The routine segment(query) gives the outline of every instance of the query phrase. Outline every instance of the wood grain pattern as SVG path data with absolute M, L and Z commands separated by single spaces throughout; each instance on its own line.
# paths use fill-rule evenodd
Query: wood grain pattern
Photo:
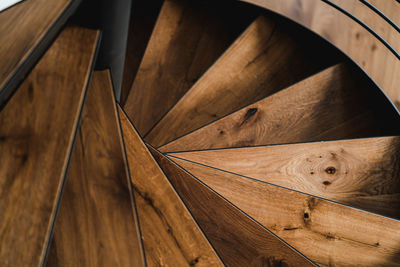
M 385 92 L 392 101 L 400 108 L 400 90 L 397 89 L 400 82 L 400 61 L 381 43 L 366 30 L 350 18 L 327 4 L 319 0 L 287 0 L 281 1 L 259 0 L 242 0 L 242 1 L 258 5 L 283 15 L 299 23 L 325 38 L 345 53 L 367 72 L 370 76 Z M 397 1 L 383 1 L 379 0 L 379 2 L 384 2 L 393 7 L 389 8 L 396 11 Z M 345 4 L 351 1 L 341 1 L 341 4 Z M 375 16 L 368 19 L 381 19 Z M 368 25 L 374 25 L 374 20 Z
M 203 182 L 208 185 L 263 225 L 315 262 L 331 266 L 400 266 L 400 221 L 367 212 L 283 188 L 214 169 L 174 158 L 176 162 Z
M 120 110 L 120 115 L 122 128 L 131 176 L 131 180 L 133 184 L 137 210 L 141 229 L 146 259 L 148 266 L 222 266 L 221 261 L 184 204 L 144 144 L 124 113 Z
M 400 26 L 400 5 L 399 3 L 395 3 L 395 1 L 390 1 L 372 0 L 368 0 L 368 2 L 369 2 L 382 12 L 396 24 L 399 26 Z
M 370 108 L 365 103 L 367 98 L 362 94 L 369 88 L 362 88 L 353 80 L 351 71 L 343 63 L 327 69 L 271 96 L 242 109 L 161 147 L 160 151 L 167 152 L 234 147 L 314 141 L 374 136 L 379 134 L 377 119 Z M 353 123 L 356 118 L 357 123 Z
M 55 213 L 63 183 L 86 89 L 88 79 L 98 39 L 98 32 L 75 27 L 68 27 L 64 30 L 27 78 L 13 97 L 4 108 L 0 114 L 0 220 L 0 266 L 37 266 L 43 262 Z
M 322 64 L 330 64 L 329 56 L 324 57 L 323 63 L 319 56 L 323 49 L 315 49 L 313 53 L 302 47 L 300 39 L 293 37 L 301 32 L 302 38 L 309 35 L 299 30 L 290 32 L 286 29 L 283 21 L 274 21 L 264 16 L 259 16 L 223 55 L 179 101 L 151 131 L 146 138 L 151 144 L 158 147 L 170 141 L 202 126 L 236 110 L 248 105 L 292 84 L 318 71 Z M 309 42 L 308 49 L 312 49 L 314 42 Z
M 44 0 L 31 0 L 24 1 L 0 13 L 0 71 L 0 104 L 7 100 L 12 91 L 28 70 L 27 66 L 23 73 L 19 73 L 21 77 L 14 81 L 12 85 L 8 84 L 13 77 L 27 61 L 31 56 L 37 47 L 44 44 L 40 42 L 48 43 L 51 40 L 44 40 L 49 38 L 53 38 L 56 32 L 48 33 L 54 31 L 53 26 L 58 23 L 58 19 L 64 15 L 63 13 L 72 5 L 76 6 L 77 1 L 73 0 L 54 0 L 50 1 Z M 34 61 L 38 60 L 39 54 L 36 54 Z M 30 62 L 30 68 L 31 66 L 35 62 Z
M 140 66 L 127 101 L 125 107 L 126 112 L 142 135 L 146 134 L 161 118 L 183 95 L 227 48 L 234 40 L 251 22 L 255 17 L 253 10 L 246 4 L 223 0 L 217 1 L 205 1 L 165 0 Z M 229 4 L 229 11 L 225 8 Z
M 378 34 L 392 46 L 396 51 L 400 53 L 400 34 L 395 29 L 376 13 L 368 7 L 363 3 L 358 0 L 349 0 L 345 1 L 337 0 L 329 0 L 333 3 L 341 7 L 348 12 L 349 12 L 366 24 Z M 389 3 L 394 10 L 398 4 L 393 3 Z M 384 4 L 385 3 L 381 4 L 388 6 L 388 3 Z M 383 2 L 390 2 L 388 1 L 380 1 Z
M 227 266 L 313 266 L 314 264 L 285 243 L 240 210 L 224 199 L 198 180 L 155 150 L 151 149 L 152 154 L 157 160 L 169 179 L 176 189 L 197 220 L 207 236 L 221 256 L 222 259 Z
M 118 119 L 109 70 L 94 72 L 82 116 L 81 123 L 74 150 L 72 156 L 59 213 L 56 223 L 47 266 L 144 266 L 144 255 L 142 249 L 139 229 L 131 203 L 131 196 L 120 137 Z
M 388 216 L 400 218 L 400 176 L 399 172 L 400 164 L 399 152 L 400 148 L 400 137 L 381 137 L 374 138 L 287 145 L 267 146 L 248 148 L 214 150 L 182 153 L 175 153 L 169 154 L 178 157 L 274 184 L 332 200 Z

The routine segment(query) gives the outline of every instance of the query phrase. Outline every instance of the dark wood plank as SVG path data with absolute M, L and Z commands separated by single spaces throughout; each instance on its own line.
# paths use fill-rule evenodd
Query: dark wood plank
M 232 205 L 194 177 L 155 150 L 150 148 L 152 153 L 169 179 L 188 207 L 227 266 L 314 266 L 311 262 L 259 224 L 236 207 Z
M 86 103 L 84 108 L 80 127 L 72 157 L 58 217 L 56 223 L 47 266 L 144 266 L 144 256 L 141 244 L 141 238 L 136 217 L 136 211 L 132 210 L 131 199 L 131 193 L 128 181 L 128 173 L 125 165 L 115 100 L 109 70 L 94 72 L 91 82 Z
M 10 96 L 16 87 L 46 48 L 66 20 L 76 8 L 81 0 L 54 0 L 50 1 L 44 0 L 30 0 L 19 3 L 7 9 L 0 13 L 0 91 L 0 108 Z
M 367 89 L 360 86 L 351 78 L 352 74 L 351 69 L 344 64 L 340 64 L 325 70 L 271 96 L 244 108 L 172 142 L 160 148 L 160 151 L 168 152 L 205 149 L 251 146 L 274 144 L 315 141 L 374 136 L 379 135 L 379 129 L 377 121 L 370 107 L 366 105 L 367 100 L 363 91 Z
M 381 137 L 373 138 L 299 144 L 255 147 L 251 148 L 224 149 L 182 153 L 174 153 L 170 155 L 232 172 L 307 193 L 364 209 L 391 217 L 400 218 L 400 176 L 399 172 L 400 164 L 399 152 L 400 148 L 400 137 Z
M 121 91 L 121 97 L 120 101 L 121 105 L 124 105 L 126 101 L 143 56 L 158 16 L 162 4 L 162 0 L 149 0 L 145 1 L 137 0 L 132 0 L 131 16 L 129 26 L 126 55 L 125 60 L 123 79 Z
M 87 84 L 98 39 L 99 32 L 75 27 L 68 27 L 64 30 L 27 78 L 0 114 L 0 215 L 0 266 L 37 266 L 43 262 L 68 163 L 83 102 Z
M 320 264 L 332 266 L 400 266 L 400 221 L 381 216 L 290 190 L 266 183 L 243 177 L 201 165 L 196 164 L 174 158 L 176 162 L 203 182 L 215 190 L 245 212 L 312 260 Z
M 247 5 L 230 1 L 203 1 L 165 0 L 153 32 L 140 66 L 127 101 L 124 107 L 128 115 L 132 120 L 141 135 L 146 134 L 161 118 L 183 95 L 227 48 L 234 40 L 251 22 L 255 17 Z M 225 8 L 229 4 L 229 11 Z
M 222 266 L 221 261 L 184 204 L 168 180 L 163 173 L 122 110 L 120 109 L 121 124 L 124 138 L 134 192 L 147 263 L 150 266 Z
M 271 19 L 260 15 L 219 59 L 179 101 L 151 131 L 146 138 L 151 144 L 158 147 L 166 143 L 234 111 L 257 101 L 299 81 L 320 70 L 322 64 L 330 64 L 329 53 L 325 52 L 323 63 L 318 55 L 325 49 L 319 48 L 311 52 L 313 45 L 321 43 L 308 40 L 307 48 L 303 47 L 300 39 L 295 36 L 300 33 L 304 34 L 303 39 L 310 36 L 293 27 L 291 32 L 283 21 Z

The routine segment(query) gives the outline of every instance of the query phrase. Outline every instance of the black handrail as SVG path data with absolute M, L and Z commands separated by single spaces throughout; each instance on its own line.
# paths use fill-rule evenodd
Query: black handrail
M 333 3 L 328 0 L 320 0 L 323 2 L 331 6 L 344 14 L 356 22 L 361 26 L 364 28 L 376 38 L 384 45 L 395 55 L 399 61 L 400 59 L 400 54 L 384 39 L 366 24 L 356 17 L 352 15 L 352 14 L 341 7 Z M 399 2 L 400 4 L 400 0 L 396 0 Z
M 368 1 L 366 0 L 358 0 L 362 3 L 379 15 L 381 17 L 394 28 L 400 33 L 400 27 L 395 23 L 380 10 Z

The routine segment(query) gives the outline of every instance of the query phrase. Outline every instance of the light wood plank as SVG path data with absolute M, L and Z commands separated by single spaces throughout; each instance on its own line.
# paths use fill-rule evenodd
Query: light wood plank
M 135 216 L 136 211 L 132 210 L 131 199 L 131 194 L 121 141 L 120 130 L 109 70 L 94 72 L 91 82 L 86 103 L 83 112 L 80 127 L 71 161 L 67 179 L 50 249 L 47 266 L 144 266 L 144 255 L 142 250 L 140 233 Z
M 399 157 L 400 137 L 381 137 L 364 139 L 287 145 L 267 146 L 248 148 L 228 149 L 169 154 L 174 156 L 232 172 L 267 182 L 347 204 L 391 217 L 400 218 L 400 162 Z
M 225 117 L 161 147 L 160 151 L 167 152 L 249 146 L 301 142 L 375 136 L 379 134 L 377 119 L 370 107 L 366 105 L 367 100 L 364 91 L 369 90 L 356 83 L 351 77 L 352 75 L 351 69 L 344 64 L 340 64 L 327 69 L 271 96 L 244 108 Z
M 141 135 L 146 134 L 161 118 L 183 95 L 227 48 L 234 40 L 251 22 L 255 17 L 253 10 L 246 4 L 223 0 L 217 1 L 204 1 L 166 0 L 163 5 L 153 32 L 140 66 L 127 101 L 124 107 L 128 115 L 132 120 Z M 225 8 L 229 5 L 229 11 Z
M 241 209 L 312 260 L 318 263 L 331 266 L 400 266 L 400 221 L 377 215 L 322 199 L 251 179 L 174 158 L 176 162 L 203 182 L 215 190 Z
M 2 106 L 12 93 L 24 76 L 38 59 L 67 18 L 77 6 L 80 1 L 72 0 L 31 0 L 24 1 L 0 13 L 0 88 L 0 106 Z
M 281 1 L 259 0 L 242 0 L 242 1 L 255 4 L 283 15 L 297 22 L 321 36 L 325 38 L 345 53 L 367 72 L 372 79 L 379 85 L 396 105 L 400 108 L 400 90 L 397 89 L 400 82 L 400 61 L 377 39 L 365 29 L 353 20 L 334 8 L 320 0 L 289 0 Z M 399 3 L 391 0 L 377 0 L 380 2 L 390 2 L 391 8 L 394 12 Z M 353 1 L 340 1 L 340 3 L 345 5 Z M 377 16 L 371 17 L 371 19 L 376 20 Z M 392 31 L 392 34 L 398 35 L 398 33 Z M 369 25 L 374 25 L 374 20 Z
M 281 21 L 276 22 L 264 16 L 259 16 L 222 56 L 180 100 L 150 132 L 145 139 L 157 147 L 234 111 L 274 93 L 316 72 L 321 68 L 321 64 L 329 64 L 329 54 L 321 61 L 322 57 L 317 56 L 323 51 L 328 52 L 321 48 L 314 50 L 313 55 L 310 50 L 316 44 L 321 42 L 309 42 L 306 50 L 302 45 L 300 39 L 295 38 L 296 34 L 294 30 L 290 33 Z M 301 38 L 308 38 L 309 35 L 297 29 L 298 33 L 306 34 Z
M 220 254 L 222 259 L 227 266 L 313 266 L 314 264 L 285 243 L 229 202 L 214 191 L 168 159 L 154 149 L 150 148 L 153 155 L 159 163 L 169 179 L 176 189 L 197 220 L 207 236 Z
M 132 182 L 134 187 L 134 192 L 147 263 L 150 266 L 222 266 L 221 261 L 184 204 L 144 144 L 124 113 L 120 110 L 120 116 Z
M 88 79 L 98 39 L 98 32 L 75 27 L 68 27 L 64 30 L 27 78 L 13 97 L 0 113 L 0 219 L 0 266 L 38 266 L 43 262 L 63 183 L 86 89 Z

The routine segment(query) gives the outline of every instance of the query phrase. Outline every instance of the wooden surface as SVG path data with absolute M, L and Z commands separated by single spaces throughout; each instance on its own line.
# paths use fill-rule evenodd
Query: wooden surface
M 160 153 L 153 149 L 151 151 L 171 182 L 184 201 L 227 266 L 314 266 L 311 262 L 302 255 L 298 253 L 291 247 L 279 239 L 236 207 L 231 204 L 198 180 L 166 158 Z
M 34 50 L 39 46 L 49 42 L 55 35 L 53 27 L 59 18 L 64 16 L 63 12 L 67 10 L 71 4 L 75 6 L 78 1 L 72 0 L 30 0 L 24 1 L 0 13 L 0 72 L 0 104 L 3 104 L 17 84 L 23 77 L 24 73 L 19 73 L 20 77 L 12 82 L 12 84 L 8 84 L 15 74 L 16 75 L 21 67 L 25 65 L 25 72 L 29 71 L 27 64 L 31 68 L 33 64 L 37 59 L 39 54 L 34 56 L 33 62 L 27 62 L 33 53 L 40 53 Z M 57 29 L 62 25 L 56 25 Z
M 373 0 L 368 0 L 369 2 L 382 12 L 389 18 L 398 26 L 400 26 L 400 5 L 398 2 L 397 4 L 391 1 Z
M 165 0 L 140 66 L 127 101 L 125 107 L 126 112 L 133 122 L 141 135 L 145 135 L 161 118 L 183 95 L 227 48 L 234 40 L 251 22 L 255 17 L 251 9 L 247 8 L 245 4 L 228 1 L 218 1 L 219 3 L 208 1 Z M 230 5 L 229 12 L 227 12 L 226 5 Z
M 162 0 L 146 0 L 148 1 L 132 0 L 131 16 L 130 20 L 125 61 L 120 104 L 124 105 L 126 101 L 143 56 L 157 19 L 162 4 Z
M 71 160 L 66 183 L 50 249 L 47 266 L 144 266 L 144 256 L 142 251 L 140 234 L 131 202 L 131 192 L 129 187 L 127 170 L 125 166 L 124 155 L 120 140 L 120 130 L 109 70 L 94 72 L 82 116 L 79 132 Z
M 43 262 L 51 229 L 59 199 L 83 101 L 87 83 L 98 39 L 98 32 L 75 27 L 68 27 L 64 30 L 27 78 L 13 97 L 0 113 L 0 219 L 0 266 L 37 266 Z
M 283 15 L 303 25 L 325 38 L 340 49 L 362 67 L 376 82 L 385 92 L 398 107 L 400 107 L 400 90 L 398 90 L 400 82 L 400 61 L 389 50 L 364 28 L 342 13 L 320 0 L 285 0 L 281 1 L 265 0 L 242 0 L 268 9 Z M 399 3 L 391 0 L 387 1 L 377 0 L 376 2 L 385 2 L 394 13 L 398 7 Z M 368 25 L 375 25 L 377 20 L 382 20 L 379 16 L 369 16 Z M 358 1 L 340 1 L 341 5 L 351 2 L 354 3 Z M 393 35 L 398 35 L 398 32 L 392 31 Z M 390 36 L 387 41 L 390 41 Z
M 290 31 L 284 27 L 284 22 L 275 22 L 265 16 L 259 16 L 222 56 L 180 100 L 150 132 L 146 138 L 151 144 L 158 147 L 170 141 L 234 111 L 252 103 L 305 78 L 320 69 L 322 64 L 330 64 L 329 57 L 330 51 L 325 51 L 328 55 L 320 62 L 322 58 L 320 54 L 324 51 L 321 47 L 309 53 L 301 46 L 301 40 L 295 38 L 296 34 L 300 34 L 303 39 L 307 38 L 299 29 Z M 307 49 L 311 48 L 320 42 L 310 42 Z
M 176 162 L 203 182 L 215 190 L 234 204 L 312 260 L 318 263 L 331 266 L 400 266 L 399 244 L 400 240 L 400 221 L 381 216 L 300 193 L 272 185 L 192 163 L 174 158 Z
M 160 151 L 167 152 L 233 147 L 315 141 L 374 136 L 379 135 L 377 119 L 370 108 L 365 104 L 367 100 L 363 93 L 369 88 L 363 88 L 353 81 L 351 69 L 341 64 L 325 70 L 273 95 L 240 110 L 178 139 L 160 148 Z
M 219 258 L 184 204 L 146 147 L 122 110 L 120 109 L 121 124 L 125 143 L 131 177 L 134 189 L 134 194 L 141 230 L 146 259 L 148 266 L 223 266 Z
M 400 175 L 399 171 L 400 163 L 399 157 L 400 143 L 400 137 L 380 137 L 373 138 L 288 145 L 266 146 L 259 147 L 215 150 L 169 154 L 174 156 L 236 173 L 267 182 L 354 206 L 360 208 L 385 215 L 400 218 Z

